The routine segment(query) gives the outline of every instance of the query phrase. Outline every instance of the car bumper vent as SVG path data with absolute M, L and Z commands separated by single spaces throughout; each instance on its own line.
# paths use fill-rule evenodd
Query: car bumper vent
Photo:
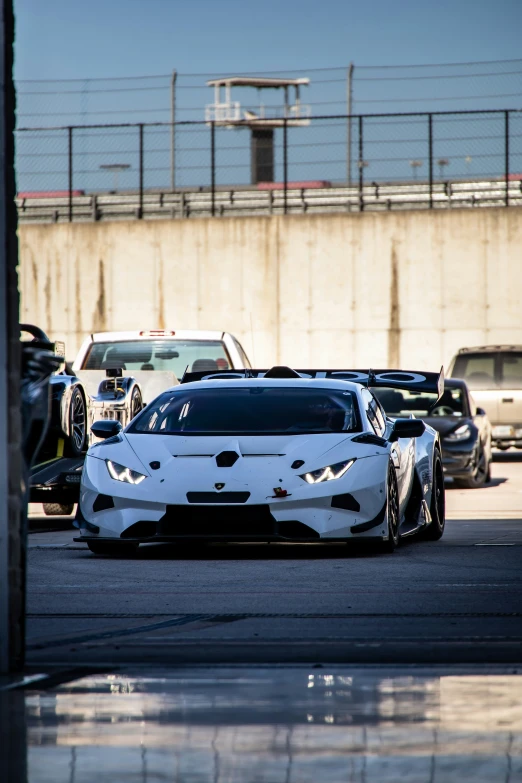
M 250 498 L 250 492 L 187 492 L 187 501 L 192 504 L 221 504 L 244 503 Z
M 217 538 L 223 537 L 244 539 L 264 537 L 275 537 L 277 533 L 275 520 L 271 513 L 268 505 L 253 505 L 245 506 L 224 504 L 219 506 L 191 505 L 174 505 L 168 506 L 165 514 L 159 522 L 158 536 L 193 537 L 201 536 Z
M 345 493 L 332 497 L 331 506 L 334 508 L 358 512 L 360 511 L 360 505 L 358 501 L 349 493 Z
M 104 494 L 98 494 L 94 501 L 93 506 L 93 512 L 98 512 L 114 508 L 114 501 L 112 497 Z
M 148 521 L 140 521 L 135 523 L 121 533 L 121 538 L 152 538 L 157 535 L 158 527 L 158 522 Z
M 298 521 L 284 521 L 278 523 L 277 527 L 278 531 L 278 535 L 286 539 L 295 540 L 302 540 L 319 539 L 320 537 L 319 533 L 311 528 L 307 525 Z

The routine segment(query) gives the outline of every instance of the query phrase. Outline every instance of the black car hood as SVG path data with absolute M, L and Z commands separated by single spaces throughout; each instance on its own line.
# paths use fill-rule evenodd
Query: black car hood
M 471 420 L 467 417 L 443 416 L 437 416 L 435 417 L 427 417 L 423 419 L 429 425 L 440 433 L 441 437 L 448 435 L 452 431 L 465 424 L 472 424 Z

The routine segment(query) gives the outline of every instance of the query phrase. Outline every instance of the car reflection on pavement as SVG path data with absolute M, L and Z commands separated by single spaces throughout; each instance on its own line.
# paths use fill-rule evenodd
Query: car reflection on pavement
M 510 674 L 461 674 L 450 668 L 435 675 L 432 670 L 342 670 L 337 667 L 267 668 L 178 669 L 149 675 L 103 674 L 87 677 L 53 689 L 25 693 L 25 724 L 28 739 L 28 783 L 103 782 L 204 781 L 247 783 L 362 781 L 472 781 L 519 780 L 522 773 L 522 676 Z

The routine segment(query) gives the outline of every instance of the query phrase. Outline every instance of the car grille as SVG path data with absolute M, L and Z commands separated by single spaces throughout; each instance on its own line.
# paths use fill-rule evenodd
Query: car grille
M 234 539 L 241 540 L 271 538 L 283 538 L 289 540 L 307 540 L 319 538 L 319 534 L 299 521 L 288 521 L 277 523 L 271 513 L 268 505 L 251 505 L 247 506 L 222 504 L 218 506 L 204 505 L 168 505 L 166 512 L 158 524 L 157 537 L 200 537 Z
M 189 505 L 168 506 L 165 514 L 159 522 L 158 536 L 190 536 L 242 537 L 276 536 L 275 520 L 271 513 L 268 505 L 250 505 L 246 507 L 221 504 L 219 506 Z

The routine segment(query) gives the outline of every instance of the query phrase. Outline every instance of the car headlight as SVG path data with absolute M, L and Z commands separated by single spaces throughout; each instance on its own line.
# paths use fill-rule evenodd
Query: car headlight
M 346 461 L 341 462 L 313 471 L 298 476 L 309 484 L 314 484 L 340 478 L 346 473 L 356 460 L 354 458 Z
M 115 480 L 137 485 L 147 478 L 147 476 L 122 465 L 107 459 L 105 460 L 108 471 L 111 477 Z
M 471 427 L 467 424 L 463 424 L 455 430 L 446 436 L 445 440 L 458 441 L 468 439 L 471 435 Z

